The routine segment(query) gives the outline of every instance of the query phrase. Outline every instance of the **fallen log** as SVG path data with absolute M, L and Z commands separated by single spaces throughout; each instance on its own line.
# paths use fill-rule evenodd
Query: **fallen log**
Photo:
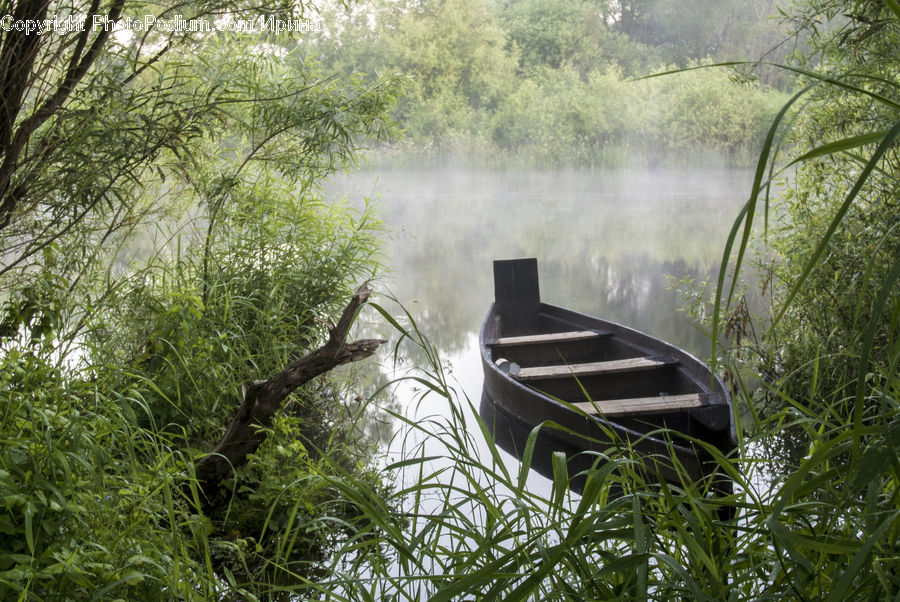
M 346 337 L 359 309 L 368 299 L 370 289 L 365 285 L 360 287 L 345 309 L 336 325 L 330 329 L 328 341 L 324 345 L 293 362 L 283 370 L 267 380 L 256 381 L 243 387 L 243 401 L 222 438 L 212 451 L 195 462 L 195 476 L 205 497 L 204 503 L 209 504 L 218 492 L 222 481 L 232 476 L 235 469 L 246 463 L 248 455 L 254 452 L 266 438 L 266 427 L 271 426 L 273 417 L 284 407 L 290 394 L 306 382 L 343 364 L 358 361 L 371 356 L 385 340 L 379 339 L 363 339 L 345 344 Z

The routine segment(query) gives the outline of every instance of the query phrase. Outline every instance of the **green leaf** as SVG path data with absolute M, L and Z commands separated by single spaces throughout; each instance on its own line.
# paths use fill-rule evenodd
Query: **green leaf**
M 34 506 L 30 501 L 25 504 L 24 517 L 24 521 L 25 535 L 28 548 L 33 555 L 35 551 L 34 543 L 33 524 L 33 520 Z
M 898 19 L 900 19 L 900 3 L 896 0 L 883 0 L 885 5 L 891 10 Z
M 785 297 L 779 310 L 774 317 L 770 328 L 774 327 L 781 319 L 797 294 L 804 285 L 808 276 L 818 261 L 849 208 L 857 196 L 859 192 L 878 163 L 900 134 L 900 121 L 898 121 L 883 139 L 870 158 L 825 231 L 819 239 L 818 245 L 807 261 L 799 276 Z
M 552 505 L 557 506 L 562 505 L 564 497 L 565 490 L 568 489 L 569 483 L 566 454 L 560 451 L 554 451 L 551 458 L 553 478 L 553 484 Z
M 879 143 L 889 134 L 889 130 L 873 132 L 855 136 L 835 141 L 818 147 L 798 157 L 789 163 L 787 167 L 822 156 L 833 154 L 866 145 Z
M 837 602 L 843 599 L 855 582 L 857 575 L 866 565 L 878 560 L 871 558 L 874 547 L 880 543 L 882 537 L 887 530 L 892 527 L 896 528 L 896 522 L 900 517 L 900 513 L 894 512 L 885 517 L 885 518 L 874 532 L 865 534 L 862 545 L 853 557 L 845 570 L 835 578 L 834 586 L 827 599 L 828 602 Z
M 890 272 L 883 282 L 877 298 L 872 308 L 872 313 L 866 328 L 861 349 L 857 377 L 857 385 L 853 418 L 855 432 L 859 434 L 862 430 L 863 403 L 866 389 L 866 375 L 869 365 L 869 359 L 874 346 L 874 340 L 880 324 L 880 319 L 889 298 L 895 290 L 895 286 L 900 278 L 900 257 L 898 255 Z

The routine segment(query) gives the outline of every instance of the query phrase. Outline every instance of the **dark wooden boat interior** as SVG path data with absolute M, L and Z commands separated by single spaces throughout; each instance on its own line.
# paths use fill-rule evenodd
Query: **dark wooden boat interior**
M 595 440 L 611 430 L 619 437 L 634 442 L 644 452 L 661 455 L 674 452 L 693 475 L 703 476 L 702 455 L 690 441 L 692 437 L 711 444 L 725 452 L 735 447 L 730 398 L 720 379 L 713 377 L 708 367 L 682 349 L 628 327 L 541 302 L 538 289 L 536 259 L 495 262 L 495 301 L 482 326 L 481 346 L 485 377 L 482 413 L 520 433 L 506 442 L 522 440 L 522 434 L 549 419 Z M 590 448 L 576 437 L 557 435 L 557 446 L 568 451 Z M 572 410 L 572 405 L 593 418 Z M 661 428 L 668 429 L 665 434 L 654 434 Z
M 505 361 L 520 367 L 514 379 L 549 397 L 565 400 L 586 412 L 612 418 L 621 426 L 643 432 L 662 427 L 691 435 L 697 428 L 692 428 L 686 411 L 710 406 L 711 397 L 709 377 L 708 371 L 692 372 L 681 351 L 674 348 L 660 349 L 653 339 L 636 340 L 636 332 L 622 333 L 623 327 L 616 325 L 584 324 L 588 317 L 542 303 L 533 321 L 533 331 L 541 334 L 488 338 L 486 342 L 492 362 Z

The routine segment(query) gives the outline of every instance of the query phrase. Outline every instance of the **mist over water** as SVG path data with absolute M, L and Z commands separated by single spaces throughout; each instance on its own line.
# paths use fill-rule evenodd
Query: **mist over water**
M 747 195 L 753 175 L 750 170 L 721 169 L 707 170 L 675 169 L 594 171 L 497 172 L 450 169 L 365 171 L 333 178 L 327 190 L 360 205 L 365 197 L 373 198 L 391 233 L 385 249 L 390 273 L 389 287 L 395 296 L 415 314 L 430 338 L 445 352 L 457 352 L 469 346 L 472 333 L 476 333 L 493 295 L 492 260 L 532 256 L 538 258 L 543 300 L 622 323 L 677 344 L 702 357 L 708 354 L 708 340 L 685 320 L 678 295 L 669 289 L 666 276 L 708 278 L 715 274 L 729 228 Z
M 683 302 L 666 277 L 693 277 L 700 281 L 714 278 L 729 229 L 749 191 L 753 173 L 749 170 L 724 169 L 678 169 L 583 171 L 498 171 L 447 168 L 362 171 L 333 178 L 325 191 L 360 207 L 372 198 L 390 233 L 385 242 L 389 279 L 377 289 L 387 288 L 415 318 L 419 327 L 437 347 L 463 403 L 466 397 L 477 407 L 481 395 L 482 379 L 477 333 L 493 297 L 492 260 L 536 256 L 539 264 L 541 294 L 544 301 L 621 323 L 676 344 L 703 359 L 708 358 L 709 340 L 678 311 Z M 447 414 L 446 400 L 433 395 L 423 398 L 412 387 L 400 386 L 390 404 L 416 421 Z M 429 442 L 402 434 L 391 439 L 382 427 L 380 435 L 392 459 L 398 459 L 421 442 L 428 448 Z M 532 471 L 529 487 L 543 489 L 549 485 Z M 503 458 L 511 468 L 517 463 L 513 458 Z

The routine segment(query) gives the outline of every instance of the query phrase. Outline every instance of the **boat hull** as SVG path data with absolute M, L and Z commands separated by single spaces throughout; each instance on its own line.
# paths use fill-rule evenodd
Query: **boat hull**
M 735 446 L 731 399 L 721 380 L 713 376 L 708 367 L 684 350 L 625 326 L 541 302 L 537 293 L 536 262 L 517 280 L 519 289 L 510 297 L 496 284 L 498 299 L 490 308 L 480 331 L 480 351 L 485 376 L 480 413 L 502 447 L 520 459 L 529 432 L 542 425 L 534 467 L 545 474 L 550 470 L 549 457 L 553 451 L 563 451 L 571 458 L 582 452 L 606 453 L 624 446 L 632 448 L 650 478 L 655 476 L 675 483 L 685 476 L 696 480 L 716 473 L 707 445 L 728 454 Z M 583 454 L 578 465 L 569 468 L 574 473 L 591 465 L 597 454 Z M 524 279 L 528 302 L 522 308 L 515 300 Z M 513 265 L 520 266 L 524 260 L 514 260 Z

